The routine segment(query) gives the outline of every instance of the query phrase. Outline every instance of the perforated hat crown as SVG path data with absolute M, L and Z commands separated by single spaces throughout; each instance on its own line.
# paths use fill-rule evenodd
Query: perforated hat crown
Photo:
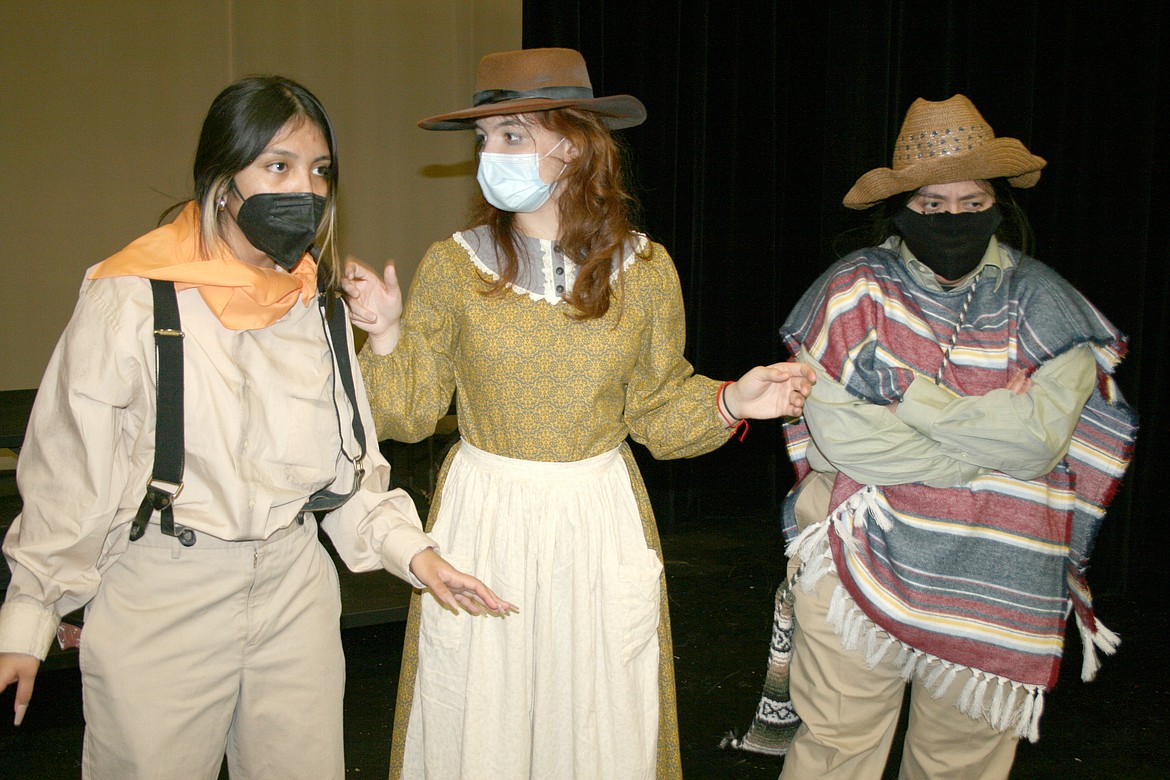
M 958 94 L 945 101 L 915 100 L 908 111 L 894 146 L 891 166 L 874 169 L 860 177 L 842 201 L 846 207 L 859 209 L 868 207 L 898 193 L 914 191 L 925 185 L 1005 177 L 1013 187 L 1027 188 L 1035 185 L 1046 162 L 1043 158 L 1032 154 L 1015 138 L 997 138 L 990 126 L 967 97 Z

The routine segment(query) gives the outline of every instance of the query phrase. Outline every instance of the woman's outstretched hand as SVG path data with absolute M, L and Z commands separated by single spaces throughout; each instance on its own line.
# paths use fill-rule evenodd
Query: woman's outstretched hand
M 765 366 L 757 366 L 746 373 L 737 381 L 724 388 L 723 401 L 729 413 L 735 418 L 766 419 L 787 416 L 801 416 L 804 402 L 817 379 L 813 367 L 794 361 L 788 361 Z
M 456 611 L 461 607 L 471 614 L 477 615 L 487 612 L 502 616 L 519 611 L 516 606 L 497 597 L 494 592 L 478 579 L 453 567 L 432 548 L 428 547 L 414 556 L 410 563 L 410 569 L 441 603 Z
M 400 333 L 399 326 L 403 308 L 403 301 L 393 261 L 388 262 L 381 275 L 353 256 L 347 258 L 342 283 L 342 289 L 346 296 L 353 324 L 368 333 L 367 345 L 377 354 L 388 354 L 396 347 Z

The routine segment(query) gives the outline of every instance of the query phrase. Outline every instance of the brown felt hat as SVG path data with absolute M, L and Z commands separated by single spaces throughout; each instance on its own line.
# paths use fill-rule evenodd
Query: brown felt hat
M 478 64 L 473 107 L 422 119 L 418 126 L 428 130 L 463 130 L 473 127 L 475 120 L 481 117 L 542 111 L 568 107 L 580 108 L 600 114 L 608 127 L 615 130 L 641 124 L 646 118 L 645 106 L 636 98 L 627 94 L 595 98 L 583 56 L 575 50 L 560 48 L 542 48 L 492 53 L 483 57 Z
M 1046 161 L 1028 151 L 1019 140 L 1006 137 L 998 138 L 968 98 L 959 94 L 939 103 L 919 98 L 909 108 L 893 150 L 892 168 L 877 168 L 861 176 L 843 199 L 844 206 L 856 209 L 866 208 L 899 193 L 914 191 L 925 185 L 1005 177 L 1013 187 L 1028 188 L 1036 185 Z

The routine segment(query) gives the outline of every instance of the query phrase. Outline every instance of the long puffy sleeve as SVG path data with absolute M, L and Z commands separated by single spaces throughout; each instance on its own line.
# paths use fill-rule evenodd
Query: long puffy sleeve
M 0 612 L 0 651 L 28 653 L 44 659 L 61 617 L 87 603 L 97 591 L 107 540 L 130 470 L 131 455 L 124 444 L 125 436 L 141 427 L 142 366 L 137 357 L 137 323 L 118 302 L 109 282 L 85 282 L 72 317 L 52 355 L 34 405 L 17 468 L 17 478 L 23 501 L 22 513 L 14 520 L 3 547 L 13 576 Z
M 633 270 L 654 275 L 652 283 L 641 285 L 628 304 L 639 307 L 646 318 L 636 363 L 626 389 L 625 421 L 634 440 L 646 446 L 656 458 L 664 459 L 696 456 L 711 451 L 727 441 L 730 433 L 717 411 L 718 381 L 695 373 L 683 353 L 685 346 L 685 321 L 682 295 L 676 268 L 664 249 L 655 243 L 650 261 L 637 263 Z
M 410 562 L 417 553 L 428 547 L 438 547 L 424 531 L 412 498 L 402 489 L 389 490 L 390 467 L 380 453 L 374 423 L 364 382 L 359 374 L 355 379 L 356 400 L 365 433 L 366 467 L 359 489 L 343 506 L 327 515 L 322 522 L 322 527 L 330 537 L 340 557 L 352 571 L 367 571 L 382 568 L 417 587 L 423 586 L 410 570 Z M 355 466 L 342 452 L 338 458 L 338 478 L 333 491 L 340 492 L 353 485 Z M 352 342 L 347 342 L 351 365 L 358 365 Z M 356 456 L 356 442 L 350 442 Z
M 432 245 L 420 264 L 412 281 L 402 317 L 402 336 L 394 351 L 386 355 L 377 355 L 368 349 L 362 351 L 358 359 L 369 390 L 370 403 L 379 438 L 411 442 L 420 441 L 433 434 L 437 422 L 449 407 L 456 382 L 455 351 L 459 333 L 455 307 L 462 294 L 454 265 L 444 254 L 451 251 L 451 241 Z

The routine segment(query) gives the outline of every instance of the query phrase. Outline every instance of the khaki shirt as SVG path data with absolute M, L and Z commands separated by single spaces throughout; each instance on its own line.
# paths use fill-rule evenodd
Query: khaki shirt
M 103 573 L 129 545 L 128 533 L 152 470 L 155 438 L 155 357 L 152 298 L 148 281 L 135 276 L 85 281 L 73 316 L 55 350 L 38 393 L 16 472 L 24 506 L 3 544 L 13 577 L 0 613 L 0 651 L 29 653 L 43 659 L 62 616 L 86 604 L 97 592 Z M 346 455 L 358 456 L 349 403 L 335 377 L 334 363 L 317 306 L 298 303 L 274 325 L 255 330 L 230 330 L 221 325 L 194 288 L 178 293 L 184 340 L 185 429 L 186 449 L 183 491 L 176 501 L 176 524 L 225 540 L 261 540 L 296 521 L 307 497 L 324 485 L 344 494 L 353 486 L 353 468 Z M 367 437 L 365 475 L 359 492 L 322 522 L 343 561 L 357 572 L 381 567 L 419 587 L 408 568 L 413 555 L 434 543 L 423 533 L 412 499 L 401 490 L 386 491 L 390 468 L 379 452 L 363 384 L 359 377 L 355 387 Z

